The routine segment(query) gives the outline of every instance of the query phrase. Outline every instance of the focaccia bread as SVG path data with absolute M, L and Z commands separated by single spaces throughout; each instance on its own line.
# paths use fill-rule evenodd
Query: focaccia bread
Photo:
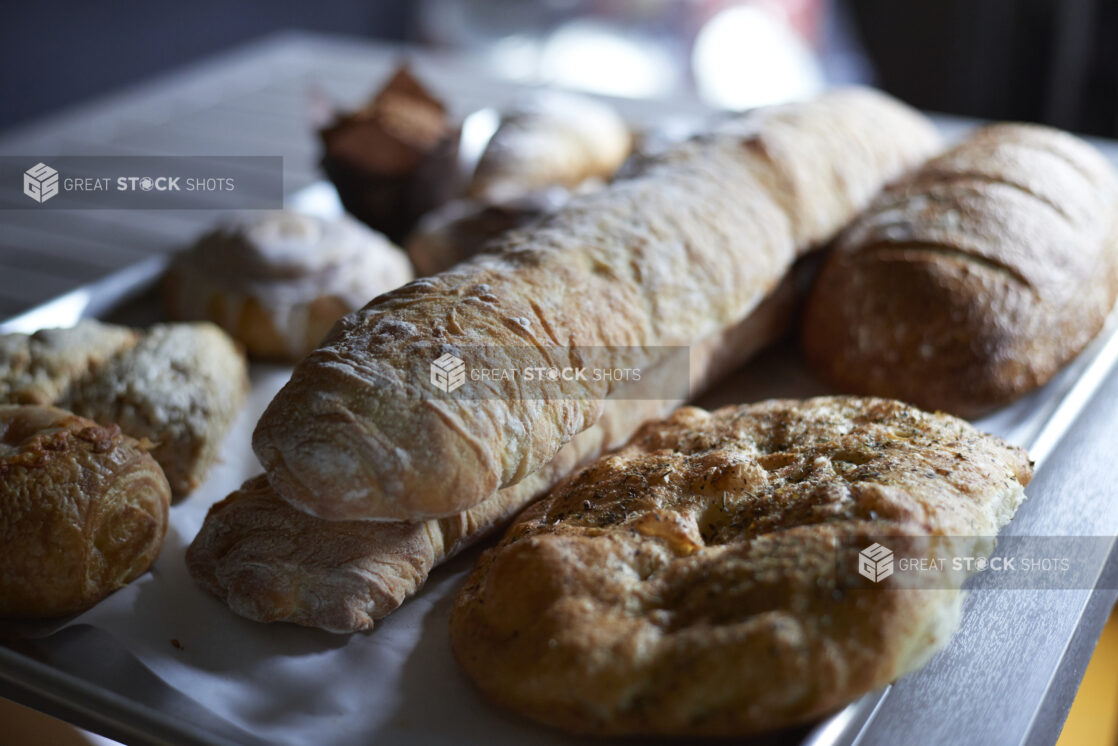
M 260 358 L 296 361 L 315 348 L 340 317 L 365 305 L 369 300 L 414 278 L 406 255 L 384 237 L 348 216 L 330 219 L 279 210 L 248 213 L 226 222 L 201 237 L 194 246 L 174 256 L 163 282 L 163 297 L 170 319 L 182 321 L 208 320 L 217 324 L 244 345 L 249 355 Z
M 596 423 L 614 386 L 604 379 L 573 386 L 570 396 L 530 399 L 519 396 L 515 383 L 484 389 L 482 396 L 439 396 L 422 372 L 429 362 L 467 346 L 502 356 L 522 345 L 565 364 L 574 347 L 599 349 L 606 367 L 656 367 L 665 348 L 711 338 L 743 320 L 781 280 L 796 257 L 830 238 L 887 180 L 931 154 L 939 145 L 934 129 L 924 117 L 882 94 L 858 89 L 834 92 L 817 100 L 753 112 L 647 162 L 634 176 L 577 199 L 532 228 L 509 234 L 496 253 L 487 253 L 440 275 L 415 281 L 342 319 L 321 347 L 304 359 L 258 423 L 252 444 L 278 494 L 298 508 L 327 519 L 420 520 L 462 512 L 535 472 L 575 435 Z
M 450 624 L 454 654 L 466 672 L 493 701 L 554 727 L 595 735 L 739 736 L 810 720 L 921 665 L 949 639 L 958 622 L 960 571 L 916 583 L 896 574 L 876 587 L 858 578 L 857 561 L 838 563 L 843 543 L 859 548 L 882 536 L 899 545 L 951 549 L 965 536 L 985 547 L 1016 511 L 1032 472 L 1026 453 L 945 414 L 930 414 L 889 400 L 827 397 L 801 401 L 778 401 L 706 411 L 688 407 L 642 428 L 625 448 L 590 465 L 522 513 L 497 546 L 485 552 L 456 601 Z
M 1032 125 L 1000 124 L 979 129 L 970 138 L 883 192 L 844 233 L 821 272 L 802 320 L 805 357 L 823 377 L 844 391 L 900 398 L 926 408 L 973 416 L 1010 402 L 1047 381 L 1082 350 L 1099 331 L 1118 294 L 1118 180 L 1111 165 L 1089 145 L 1063 132 Z
M 450 517 L 411 522 L 329 521 L 304 513 L 279 498 L 264 476 L 254 478 L 211 509 L 187 553 L 187 567 L 198 583 L 227 603 L 234 612 L 259 622 L 290 622 L 341 633 L 367 630 L 422 587 L 431 569 L 507 522 L 513 515 L 579 466 L 622 444 L 642 422 L 666 415 L 690 392 L 698 392 L 784 333 L 802 296 L 811 265 L 798 266 L 784 283 L 740 325 L 692 349 L 689 380 L 646 380 L 649 390 L 666 391 L 677 385 L 677 400 L 642 398 L 608 401 L 599 422 L 575 436 L 546 466 L 468 510 Z M 675 379 L 671 371 L 658 375 Z
M 103 324 L 93 320 L 83 320 L 71 328 L 45 329 L 29 335 L 18 333 L 0 335 L 0 403 L 53 405 L 66 394 L 72 383 L 117 354 L 133 346 L 139 338 L 139 334 L 131 328 Z
M 54 407 L 31 405 L 0 405 L 0 618 L 48 618 L 84 610 L 145 572 L 157 558 L 166 532 L 170 489 L 161 469 L 141 445 L 114 426 L 104 427 Z
M 80 415 L 105 424 L 116 424 L 131 437 L 151 441 L 151 453 L 164 470 L 176 498 L 184 496 L 198 486 L 214 462 L 222 440 L 247 393 L 248 381 L 244 357 L 226 333 L 209 322 L 156 325 L 144 333 L 137 345 L 111 359 L 74 384 L 61 404 Z

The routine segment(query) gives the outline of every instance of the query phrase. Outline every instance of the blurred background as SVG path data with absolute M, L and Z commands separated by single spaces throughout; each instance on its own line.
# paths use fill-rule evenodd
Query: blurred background
M 320 0 L 305 4 L 203 0 L 190 3 L 95 3 L 72 1 L 6 4 L 0 36 L 0 130 L 280 29 L 295 29 L 338 33 L 470 53 L 504 76 L 629 97 L 666 97 L 692 92 L 717 107 L 741 108 L 804 96 L 827 84 L 859 82 L 876 84 L 923 109 L 986 118 L 1030 120 L 1097 135 L 1118 135 L 1118 65 L 1113 54 L 1118 33 L 1118 4 L 1101 0 L 643 0 Z

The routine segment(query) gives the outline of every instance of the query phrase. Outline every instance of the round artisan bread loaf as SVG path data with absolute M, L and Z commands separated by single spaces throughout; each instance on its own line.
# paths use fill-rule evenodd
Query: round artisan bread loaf
M 145 572 L 157 558 L 166 532 L 171 489 L 160 467 L 140 443 L 122 434 L 117 425 L 105 427 L 57 408 L 37 405 L 0 405 L 0 618 L 47 618 L 84 610 Z
M 821 376 L 844 391 L 903 399 L 925 408 L 973 416 L 1010 402 L 1044 383 L 1080 352 L 1101 328 L 1118 294 L 1118 244 L 1114 216 L 1118 201 L 1118 186 L 1112 166 L 1092 147 L 1067 133 L 1032 125 L 1002 124 L 985 127 L 959 145 L 883 191 L 839 238 L 811 293 L 804 316 L 802 338 L 806 359 Z

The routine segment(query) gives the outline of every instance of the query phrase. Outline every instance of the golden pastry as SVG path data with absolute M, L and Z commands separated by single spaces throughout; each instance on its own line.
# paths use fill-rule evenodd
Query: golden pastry
M 164 301 L 172 320 L 208 320 L 218 324 L 243 344 L 252 357 L 296 361 L 316 347 L 331 327 L 342 316 L 361 307 L 375 297 L 409 281 L 414 276 L 405 254 L 381 235 L 348 217 L 326 219 L 285 211 L 250 213 L 227 223 L 202 237 L 193 247 L 175 256 L 164 280 Z
M 0 405 L 0 618 L 34 618 L 58 616 L 84 610 L 145 572 L 157 558 L 166 532 L 170 489 L 162 470 L 141 444 L 126 436 L 115 426 L 104 426 L 53 407 L 30 405 Z
M 466 190 L 467 198 L 485 202 L 497 202 L 512 199 L 554 186 L 573 189 L 589 179 L 609 180 L 629 155 L 632 145 L 632 136 L 625 122 L 614 108 L 605 102 L 585 96 L 551 91 L 535 95 L 521 102 L 503 115 L 499 125 L 479 158 Z
M 127 327 L 109 325 L 88 319 L 80 321 L 73 327 L 41 330 L 30 335 L 18 333 L 0 335 L 0 403 L 27 404 L 53 404 L 66 394 L 73 382 L 115 355 L 132 346 L 139 340 L 139 333 Z

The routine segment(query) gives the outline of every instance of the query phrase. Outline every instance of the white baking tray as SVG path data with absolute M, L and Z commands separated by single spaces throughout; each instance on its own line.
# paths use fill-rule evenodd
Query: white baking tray
M 184 551 L 202 523 L 208 507 L 260 471 L 250 447 L 250 432 L 260 413 L 290 373 L 286 367 L 252 365 L 252 391 L 222 449 L 222 460 L 201 488 L 171 510 L 171 525 L 162 554 L 152 571 L 83 614 L 60 623 L 7 630 L 24 638 L 0 647 L 0 694 L 29 704 L 103 734 L 133 743 L 406 744 L 503 744 L 580 742 L 489 706 L 453 663 L 447 632 L 448 617 L 455 592 L 478 555 L 476 547 L 433 572 L 425 588 L 368 634 L 336 635 L 289 625 L 261 625 L 238 617 L 191 581 L 184 564 Z M 1118 340 L 1111 322 L 1100 337 L 1049 385 L 976 424 L 1027 448 L 1042 467 L 1115 368 Z M 160 318 L 155 283 L 165 263 L 159 257 L 77 290 L 0 324 L 0 332 L 69 325 L 86 316 L 143 324 Z M 826 393 L 800 362 L 793 343 L 787 342 L 767 351 L 697 401 L 705 406 Z M 758 743 L 838 744 L 873 741 L 875 718 L 891 695 L 889 688 L 865 697 L 819 724 L 754 740 Z M 297 195 L 294 205 L 326 215 L 338 209 L 331 186 L 320 183 Z M 1038 702 L 1006 702 L 1004 708 L 1025 707 L 1034 716 Z M 976 640 L 957 638 L 943 655 Z M 1029 505 L 1047 499 L 1031 488 Z M 926 742 L 939 742 L 941 734 L 927 733 Z

